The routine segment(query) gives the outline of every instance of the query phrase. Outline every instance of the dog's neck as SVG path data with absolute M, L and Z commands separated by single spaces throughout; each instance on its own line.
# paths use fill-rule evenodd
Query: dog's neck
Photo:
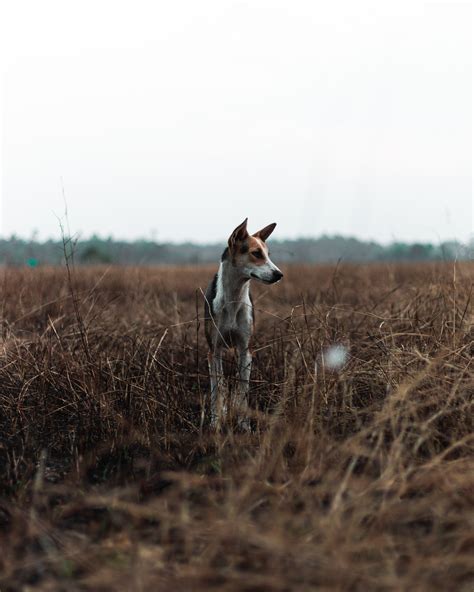
M 250 279 L 243 276 L 237 268 L 229 261 L 222 261 L 218 270 L 217 287 L 217 298 L 222 301 L 222 305 L 231 304 L 236 304 L 243 302 L 248 302 L 249 298 Z

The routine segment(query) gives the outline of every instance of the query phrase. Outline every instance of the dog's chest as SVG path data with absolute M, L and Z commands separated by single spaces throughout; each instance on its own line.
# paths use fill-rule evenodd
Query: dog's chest
M 233 299 L 218 289 L 212 306 L 215 320 L 220 335 L 228 346 L 240 342 L 247 343 L 252 332 L 253 320 L 252 304 L 248 291 L 240 295 L 240 299 Z
M 246 328 L 252 324 L 252 304 L 247 294 L 244 299 L 237 301 L 229 301 L 217 294 L 213 304 L 214 314 L 220 330 L 239 330 L 239 328 Z

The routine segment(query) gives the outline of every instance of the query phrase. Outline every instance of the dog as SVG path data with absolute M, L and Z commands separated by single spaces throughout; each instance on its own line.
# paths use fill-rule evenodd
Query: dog
M 224 349 L 232 348 L 236 349 L 238 360 L 238 391 L 235 397 L 235 406 L 239 412 L 238 425 L 248 430 L 250 426 L 246 413 L 248 406 L 248 393 L 252 362 L 252 355 L 249 347 L 251 338 L 254 331 L 255 319 L 249 283 L 251 278 L 270 285 L 283 279 L 283 273 L 270 259 L 266 241 L 276 227 L 276 223 L 270 224 L 252 235 L 247 232 L 247 217 L 232 233 L 228 240 L 228 244 L 223 253 L 218 271 L 209 285 L 205 294 L 205 333 L 209 349 L 208 358 L 211 395 L 210 401 L 211 425 L 214 429 L 219 429 L 227 414 L 227 407 L 222 391 L 223 374 L 222 357 Z

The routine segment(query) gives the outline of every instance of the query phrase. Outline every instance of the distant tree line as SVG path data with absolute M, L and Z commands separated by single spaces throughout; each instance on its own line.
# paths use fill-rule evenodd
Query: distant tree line
M 455 241 L 445 242 L 436 245 L 429 243 L 411 243 L 395 242 L 386 246 L 370 241 L 365 241 L 335 235 L 291 240 L 271 240 L 270 248 L 276 261 L 283 263 L 293 262 L 310 263 L 335 262 L 339 260 L 356 262 L 464 260 L 473 258 L 474 250 L 474 239 L 467 245 Z M 73 253 L 74 263 L 81 265 L 106 264 L 123 265 L 167 265 L 178 264 L 193 265 L 217 262 L 225 246 L 225 243 L 201 245 L 190 243 L 159 243 L 148 240 L 140 240 L 129 242 L 94 236 L 86 240 L 66 241 L 66 253 Z M 3 265 L 15 266 L 62 265 L 65 261 L 65 252 L 63 240 L 48 240 L 44 242 L 23 239 L 13 236 L 8 239 L 0 239 L 0 257 Z

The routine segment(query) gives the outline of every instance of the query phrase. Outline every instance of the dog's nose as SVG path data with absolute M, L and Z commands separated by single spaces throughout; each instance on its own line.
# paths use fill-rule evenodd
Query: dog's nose
M 274 271 L 273 274 L 274 280 L 275 282 L 281 280 L 279 279 L 283 278 L 283 273 L 280 271 Z

